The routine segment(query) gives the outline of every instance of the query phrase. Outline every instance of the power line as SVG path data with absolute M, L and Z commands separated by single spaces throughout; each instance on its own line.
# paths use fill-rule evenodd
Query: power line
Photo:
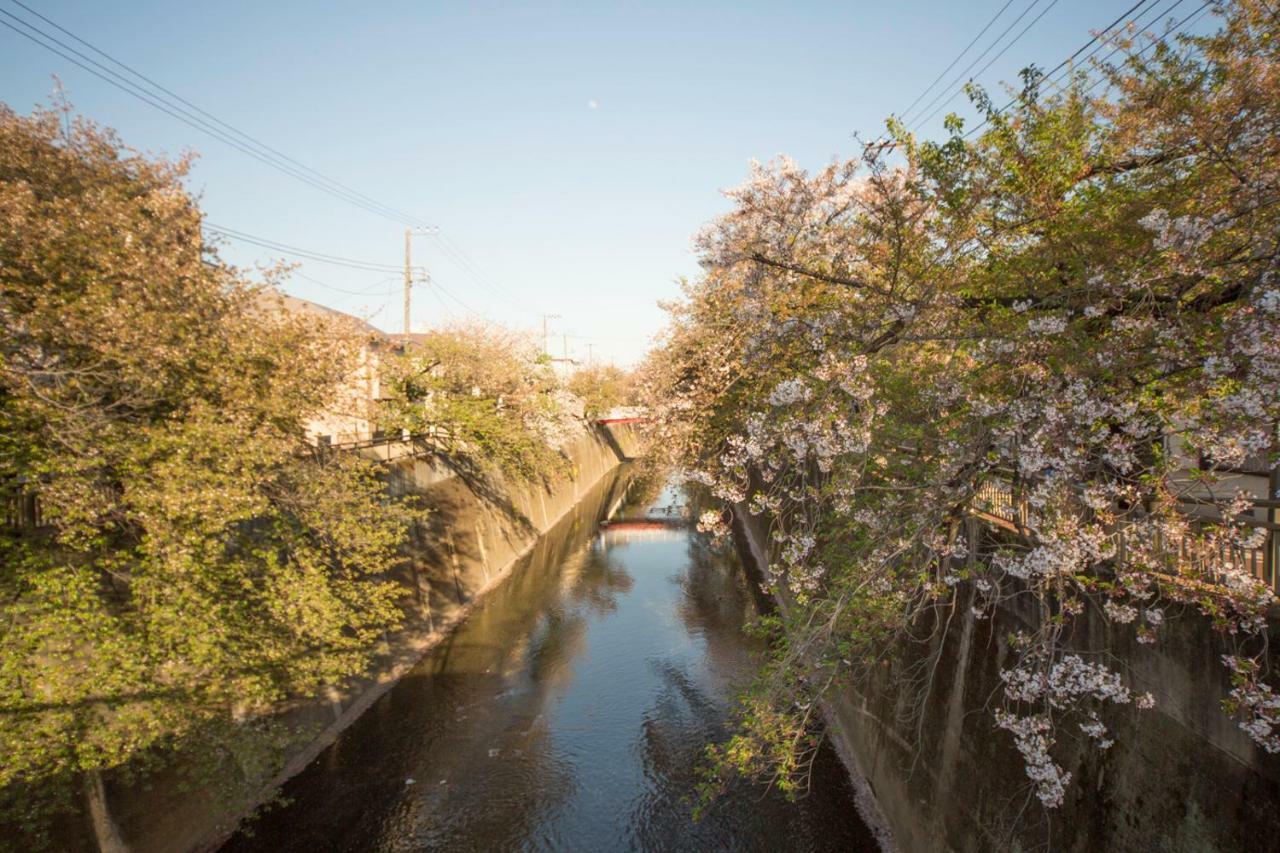
M 1077 61 L 1078 51 L 1066 60 L 1044 75 L 1042 85 L 1049 85 L 1058 91 L 1061 87 L 1060 81 L 1069 76 L 1072 66 L 1087 62 L 1100 51 L 1109 44 L 1108 33 L 1115 32 L 1122 19 L 1118 19 L 1101 31 L 1085 46 L 1093 45 L 1091 50 Z M 1155 14 L 1146 23 L 1139 23 L 1136 19 L 1142 15 L 1135 16 L 1125 24 L 1144 30 L 1157 20 L 1171 12 L 1187 0 L 1173 0 L 1173 2 L 1162 11 L 1156 10 Z M 1152 10 L 1148 8 L 1142 14 Z M 1129 17 L 1129 13 L 1126 13 L 1123 17 Z M 1108 56 L 1114 55 L 1115 49 Z
M 1140 3 L 1132 7 L 1065 60 L 1044 76 L 1048 79 L 1072 62 L 1082 51 L 1098 41 L 1098 45 L 1085 59 L 1093 55 L 1107 43 L 1101 40 L 1104 34 L 1112 30 L 1139 6 L 1145 3 Z M 1214 5 L 1215 0 L 1205 0 L 1202 4 L 1173 26 L 1164 36 L 1149 44 L 1136 54 L 1141 56 L 1155 44 L 1163 42 L 1189 22 L 1203 14 L 1210 6 Z M 995 117 L 1003 113 L 1019 101 L 1019 97 L 1015 97 L 987 117 L 966 134 L 964 138 L 970 138 L 990 122 Z M 1180 5 L 1186 0 L 1177 0 L 1148 22 L 1148 26 Z M 1100 62 L 1105 63 L 1120 50 L 1121 46 L 1116 46 Z M 1084 91 L 1090 92 L 1106 79 L 1104 76 Z
M 485 273 L 463 248 L 446 233 L 439 231 L 435 236 L 435 242 L 438 249 L 460 272 L 487 289 L 496 297 L 508 305 L 523 313 L 538 313 L 534 309 L 511 295 L 509 291 L 493 278 Z
M 460 316 L 457 310 L 452 309 L 443 297 L 448 296 L 453 301 L 462 306 L 462 310 L 482 320 L 486 319 L 484 315 L 449 292 L 436 279 L 431 279 L 431 286 L 427 288 L 435 298 L 446 316 Z
M 1060 1 L 1052 0 L 1049 4 L 1025 27 L 984 66 L 971 78 L 980 77 L 1014 45 Z M 916 129 L 930 120 L 963 90 L 963 84 L 961 89 L 951 93 L 935 110 L 917 122 Z M 1021 20 L 1021 15 L 1018 20 Z
M 954 78 L 931 100 L 923 107 L 923 111 L 929 111 L 944 98 L 950 99 L 955 96 L 954 88 L 958 83 L 962 83 L 972 70 L 980 62 L 1010 33 L 1017 24 L 1039 4 L 1042 0 L 1032 0 L 1027 6 L 1000 34 L 995 40 Z M 918 128 L 921 122 L 917 120 L 913 126 Z
M 2 9 L 0 13 L 25 29 L 20 29 L 4 19 L 0 24 L 120 90 L 179 121 L 299 181 L 368 212 L 411 226 L 426 225 L 422 220 L 389 206 L 306 165 L 212 114 L 19 0 L 9 0 L 13 4 L 129 74 L 133 79 L 104 64 L 31 22 Z M 382 271 L 390 265 L 341 258 L 282 244 L 256 236 L 214 226 L 214 230 L 234 239 L 305 258 L 350 267 Z M 485 273 L 456 241 L 442 232 L 439 242 L 440 247 L 462 272 L 505 299 L 504 289 Z
M 206 222 L 202 226 L 207 230 L 221 236 L 302 258 L 334 265 L 374 272 L 397 272 L 401 270 L 399 266 L 336 256 L 296 247 L 248 234 L 225 227 Z
M 1208 11 L 1217 5 L 1216 0 L 1205 0 L 1199 6 L 1175 24 L 1161 37 L 1152 41 L 1132 55 L 1140 58 L 1157 45 L 1165 42 L 1169 37 L 1185 32 L 1184 26 L 1189 27 Z M 1104 76 L 1092 84 L 1085 92 L 1086 95 L 1108 79 Z M 1107 61 L 1121 48 L 1117 46 L 1103 61 Z M 1184 0 L 1178 0 L 1180 4 Z
M 439 305 L 442 311 L 446 317 L 452 317 L 457 313 L 456 309 L 452 308 L 443 298 L 440 292 L 434 288 L 428 288 L 429 291 Z
M 502 286 L 488 275 L 484 271 L 474 259 L 447 233 L 441 232 L 436 236 L 444 243 L 461 259 L 463 266 L 471 272 L 475 278 L 499 295 L 506 295 Z
M 18 6 L 153 87 L 248 142 L 332 185 L 337 188 L 382 209 L 390 214 L 408 219 L 414 218 L 352 188 L 300 162 L 208 112 L 185 98 L 67 29 L 19 0 L 10 0 L 14 5 Z
M 650 341 L 650 336 L 632 336 L 600 335 L 569 334 L 570 339 L 594 341 Z
M 225 237 L 305 259 L 365 271 L 384 272 L 399 270 L 399 267 L 320 253 L 281 243 L 208 223 L 203 223 L 206 230 Z M 452 313 L 446 304 L 440 298 L 441 294 L 451 300 L 467 312 L 483 320 L 486 316 L 462 300 L 433 277 L 429 288 L 447 312 Z M 335 287 L 299 272 L 293 274 L 333 291 L 358 296 L 369 295 L 373 288 L 396 277 L 392 276 L 378 282 L 367 291 L 353 291 Z
M 901 114 L 899 120 L 904 121 L 919 102 L 927 95 L 982 37 L 996 21 L 1012 4 L 1015 0 L 1008 0 L 983 28 L 951 62 Z
M 274 161 L 213 127 L 186 110 L 168 103 L 114 71 L 89 58 L 52 36 L 4 10 L 0 10 L 0 14 L 10 18 L 40 36 L 19 29 L 6 21 L 0 19 L 0 24 L 79 67 L 118 89 L 170 116 L 290 176 L 341 199 L 378 215 L 383 215 L 381 211 L 376 210 L 332 191 L 319 182 Z M 65 48 L 71 55 L 42 41 L 41 37 Z M 85 62 L 80 61 L 74 57 L 80 56 Z M 96 70 L 86 62 L 102 70 Z
M 1135 55 L 1142 55 L 1152 44 L 1162 42 L 1181 28 L 1184 23 L 1194 23 L 1194 19 L 1209 6 L 1214 4 L 1209 0 L 1197 7 L 1179 21 L 1171 25 L 1164 35 L 1140 49 Z M 1142 25 L 1138 35 L 1144 34 L 1160 20 L 1170 20 L 1171 13 L 1187 0 L 1175 0 L 1171 4 L 1151 18 L 1148 22 Z M 1115 55 L 1125 49 L 1126 44 L 1122 41 L 1118 41 L 1097 63 L 1100 68 L 1107 66 Z M 1087 91 L 1091 91 L 1106 77 L 1105 76 L 1094 82 Z M 1106 45 L 1099 45 L 1099 50 Z
M 479 318 L 484 319 L 485 316 L 460 299 L 437 281 L 433 281 L 434 286 L 438 291 L 446 296 L 467 311 Z
M 1 14 L 25 28 L 21 29 L 2 19 L 0 24 L 88 72 L 103 81 L 181 122 L 214 138 L 283 173 L 332 196 L 378 216 L 409 224 L 420 221 L 349 187 L 293 159 L 205 111 L 17 0 L 10 1 L 149 85 L 151 90 L 106 66 L 48 32 L 8 11 L 0 9 Z
M 1113 31 L 1136 10 L 1152 1 L 1150 0 L 1141 0 L 1105 27 L 1095 33 L 1090 40 L 1040 78 L 1045 82 L 1052 82 L 1055 75 L 1069 66 L 1087 49 L 1093 45 L 1097 45 L 1084 57 L 1085 61 L 1090 58 L 1107 43 L 1102 36 Z M 966 134 L 964 138 L 970 138 L 989 122 L 992 116 L 988 116 Z M 1020 99 L 1016 96 L 996 111 L 993 115 L 1001 114 Z M 1168 7 L 1166 11 L 1170 11 L 1186 0 L 1175 0 L 1172 6 Z
M 457 269 L 496 294 L 502 295 L 500 288 L 489 280 L 473 265 L 447 236 L 442 233 L 437 233 L 432 236 L 436 247 Z
M 375 289 L 391 281 L 395 280 L 396 276 L 391 276 L 381 280 L 365 290 L 350 290 L 337 287 L 294 269 L 290 274 L 331 291 L 342 294 L 354 296 L 379 296 L 388 297 L 393 293 L 393 289 L 375 292 Z

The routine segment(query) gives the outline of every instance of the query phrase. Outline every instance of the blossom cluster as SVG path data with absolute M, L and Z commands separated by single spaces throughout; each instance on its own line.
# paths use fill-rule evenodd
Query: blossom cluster
M 1004 711 L 996 711 L 997 726 L 1012 733 L 1016 747 L 1023 758 L 1027 776 L 1035 783 L 1038 798 L 1047 808 L 1057 808 L 1064 802 L 1066 787 L 1070 784 L 1072 775 L 1053 760 L 1048 750 L 1056 743 L 1052 735 L 1054 727 L 1050 718 L 1043 714 L 1020 716 Z
M 1232 674 L 1233 686 L 1228 702 L 1243 716 L 1238 725 L 1256 743 L 1268 753 L 1280 753 L 1280 696 L 1268 685 L 1257 679 L 1258 666 L 1255 660 L 1228 655 L 1223 657 L 1223 663 Z
M 904 636 L 929 611 L 969 598 L 972 616 L 988 619 L 1017 595 L 1037 601 L 1040 622 L 1004 676 L 1007 703 L 996 724 L 1011 733 L 1045 806 L 1059 805 L 1072 778 L 1050 756 L 1067 731 L 1102 749 L 1114 743 L 1099 707 L 1155 705 L 1122 675 L 1065 648 L 1071 621 L 1099 617 L 1118 636 L 1158 644 L 1175 614 L 1197 614 L 1237 645 L 1259 639 L 1274 597 L 1244 558 L 1265 544 L 1266 531 L 1241 519 L 1255 497 L 1226 489 L 1230 468 L 1277 464 L 1280 444 L 1280 154 L 1273 65 L 1233 62 L 1179 81 L 1188 90 L 1217 79 L 1196 98 L 1166 99 L 1168 81 L 1135 75 L 1112 111 L 1073 116 L 1051 146 L 1035 133 L 1058 107 L 1040 103 L 991 137 L 938 146 L 897 138 L 904 163 L 870 152 L 810 174 L 788 159 L 753 167 L 746 183 L 728 192 L 733 207 L 697 237 L 704 273 L 677 308 L 659 407 L 684 426 L 682 448 L 720 499 L 767 517 L 775 532 L 769 580 L 834 613 L 821 624 L 845 626 L 813 644 L 840 645 L 876 632 Z M 1280 748 L 1277 696 L 1256 672 L 1235 671 L 1229 710 L 1262 749 Z M 1227 92 L 1253 92 L 1250 132 L 1230 128 L 1251 141 L 1207 160 L 1187 153 L 1172 172 L 1150 152 L 1209 150 L 1196 135 L 1233 115 Z M 1217 44 L 1221 55 L 1240 55 L 1240 33 L 1255 32 L 1254 51 L 1274 50 L 1269 18 Z M 968 535 L 973 516 L 998 526 L 999 532 Z

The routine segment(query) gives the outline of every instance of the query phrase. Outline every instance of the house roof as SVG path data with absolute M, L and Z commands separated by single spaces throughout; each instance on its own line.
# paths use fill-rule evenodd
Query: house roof
M 373 339 L 385 340 L 396 336 L 389 336 L 362 318 L 313 302 L 269 289 L 259 292 L 258 303 L 263 309 L 315 316 L 339 321 L 349 325 Z

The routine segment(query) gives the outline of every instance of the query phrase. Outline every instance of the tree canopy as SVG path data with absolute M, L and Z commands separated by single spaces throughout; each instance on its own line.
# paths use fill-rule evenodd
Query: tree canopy
M 361 672 L 381 632 L 398 621 L 400 588 L 389 579 L 406 521 L 403 510 L 385 500 L 372 466 L 350 455 L 319 454 L 304 441 L 304 419 L 331 402 L 360 345 L 343 326 L 273 309 L 274 270 L 259 282 L 223 262 L 201 236 L 201 213 L 182 183 L 189 161 L 168 162 L 131 152 L 110 132 L 50 109 L 24 117 L 0 106 L 0 484 L 7 497 L 35 493 L 44 516 L 38 529 L 0 529 L 0 782 L 9 820 L 35 821 L 37 808 L 84 774 L 138 760 L 219 727 L 242 727 L 283 700 Z
M 552 370 L 530 336 L 491 324 L 471 323 L 440 327 L 404 338 L 401 354 L 387 358 L 384 365 L 387 398 L 382 402 L 381 421 L 383 428 L 427 436 L 446 454 L 519 479 L 537 479 L 564 468 L 567 458 L 560 452 L 568 439 L 577 435 L 581 425 Z
M 984 122 L 971 132 L 953 115 L 943 142 L 920 141 L 894 122 L 860 157 L 808 173 L 786 158 L 754 167 L 748 182 L 728 193 L 733 206 L 698 237 L 704 273 L 686 286 L 664 345 L 647 367 L 649 395 L 661 418 L 656 442 L 725 501 L 769 514 L 776 544 L 769 581 L 800 604 L 786 644 L 748 706 L 746 731 L 720 754 L 730 765 L 795 775 L 812 701 L 836 680 L 855 677 L 926 610 L 950 604 L 961 587 L 972 590 L 980 617 L 1013 596 L 1030 595 L 1042 605 L 1040 626 L 1017 637 L 995 725 L 1010 732 L 1042 803 L 1060 804 L 1071 777 L 1053 760 L 1054 739 L 1082 732 L 1099 749 L 1109 746 L 1106 705 L 1150 706 L 1106 656 L 1083 657 L 1066 646 L 1071 619 L 1100 595 L 1108 621 L 1158 643 L 1167 610 L 1199 610 L 1222 630 L 1234 689 L 1226 709 L 1263 750 L 1280 751 L 1280 699 L 1264 681 L 1266 615 L 1273 594 L 1228 555 L 1256 546 L 1265 532 L 1236 522 L 1249 500 L 1224 483 L 1225 470 L 1253 457 L 1276 465 L 1280 448 L 1280 55 L 1276 12 L 1265 1 L 1239 0 L 1219 9 L 1221 29 L 1209 37 L 1110 34 L 1125 60 L 1077 72 L 1053 89 L 1031 68 L 1005 110 L 974 89 Z M 1017 482 L 1029 501 L 1021 539 L 971 567 L 961 525 L 985 484 Z M 1192 525 L 1183 499 L 1194 494 L 1213 523 Z M 1129 550 L 1116 560 L 1121 535 Z
M 634 374 L 613 364 L 585 366 L 577 370 L 567 379 L 567 389 L 584 402 L 585 413 L 590 417 L 598 418 L 606 416 L 615 408 L 636 405 L 637 399 Z

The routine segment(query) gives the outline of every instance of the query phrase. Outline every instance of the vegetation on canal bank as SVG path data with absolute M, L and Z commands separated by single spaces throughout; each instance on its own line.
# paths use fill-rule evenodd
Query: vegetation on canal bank
M 4 820 L 42 826 L 46 809 L 66 806 L 81 778 L 195 738 L 233 774 L 238 760 L 227 752 L 226 730 L 283 700 L 361 672 L 377 637 L 399 619 L 400 588 L 388 580 L 409 514 L 383 500 L 375 468 L 351 455 L 317 454 L 305 441 L 302 418 L 325 407 L 351 366 L 359 341 L 325 320 L 261 309 L 262 299 L 281 271 L 255 282 L 224 263 L 201 239 L 201 213 L 181 183 L 188 164 L 156 161 L 131 153 L 109 132 L 53 110 L 22 117 L 0 107 L 0 313 L 5 331 L 0 363 L 0 479 L 8 494 L 39 492 L 42 528 L 0 530 L 0 741 Z
M 1014 598 L 1034 600 L 1039 624 L 1012 637 L 992 725 L 1006 732 L 1024 760 L 1028 786 L 1048 809 L 1061 804 L 1073 781 L 1054 757 L 1064 740 L 1109 749 L 1116 715 L 1140 715 L 1155 699 L 1132 688 L 1114 654 L 1083 655 L 1069 644 L 1072 619 L 1088 607 L 1143 643 L 1160 643 L 1166 619 L 1206 615 L 1222 633 L 1224 675 L 1233 688 L 1225 710 L 1262 751 L 1280 752 L 1280 699 L 1268 683 L 1267 612 L 1275 596 L 1234 557 L 1258 550 L 1267 531 L 1239 522 L 1250 501 L 1231 486 L 1233 467 L 1272 468 L 1280 457 L 1280 17 L 1265 1 L 1239 0 L 1214 9 L 1221 28 L 1209 38 L 1109 35 L 1124 61 L 1070 73 L 1053 87 L 1032 67 L 1004 107 L 980 89 L 969 92 L 985 119 L 970 131 L 954 116 L 942 143 L 919 141 L 896 122 L 859 157 L 809 175 L 785 158 L 754 169 L 747 183 L 727 193 L 734 206 L 698 238 L 704 272 L 671 308 L 670 334 L 646 367 L 649 403 L 659 418 L 653 443 L 725 502 L 771 519 L 775 547 L 767 583 L 796 603 L 791 620 L 774 632 L 777 655 L 743 705 L 743 729 L 714 753 L 708 792 L 725 772 L 768 773 L 790 788 L 803 781 L 816 702 L 834 685 L 854 680 L 925 616 L 972 594 L 979 619 Z M 974 506 L 999 494 L 1025 497 L 1016 532 L 993 553 L 971 562 L 965 522 Z M 723 531 L 722 516 L 712 511 L 703 526 Z
M 638 400 L 634 374 L 613 365 L 589 365 L 573 373 L 567 384 L 568 391 L 583 401 L 586 415 L 591 418 L 607 417 L 611 411 L 620 408 L 634 406 Z
M 487 324 L 476 323 L 435 329 L 413 337 L 400 355 L 387 359 L 384 380 L 389 392 L 379 415 L 383 428 L 427 436 L 447 453 L 467 457 L 484 467 L 495 467 L 508 476 L 524 480 L 543 478 L 563 469 L 568 462 L 559 450 L 580 432 L 580 404 L 562 392 L 548 361 L 538 350 L 532 337 Z
M 392 580 L 409 527 L 427 511 L 410 500 L 389 500 L 377 466 L 354 453 L 325 451 L 306 440 L 307 419 L 340 405 L 370 332 L 341 315 L 275 310 L 283 266 L 253 278 L 224 262 L 201 235 L 202 214 L 183 184 L 189 161 L 166 162 L 130 152 L 113 133 L 73 116 L 67 107 L 21 116 L 0 104 L 0 483 L 8 510 L 37 494 L 39 522 L 0 525 L 0 824 L 29 847 L 56 844 L 56 817 L 102 802 L 102 770 L 152 771 L 179 750 L 199 786 L 221 788 L 228 797 L 255 796 L 275 773 L 281 748 L 306 735 L 273 723 L 269 710 L 365 672 L 385 632 L 399 625 L 404 587 Z M 448 438 L 441 450 L 465 455 L 479 468 L 533 478 L 564 466 L 559 449 L 586 404 L 566 393 L 528 341 L 500 329 L 471 327 L 432 332 L 380 366 L 391 393 L 380 415 L 386 426 Z

